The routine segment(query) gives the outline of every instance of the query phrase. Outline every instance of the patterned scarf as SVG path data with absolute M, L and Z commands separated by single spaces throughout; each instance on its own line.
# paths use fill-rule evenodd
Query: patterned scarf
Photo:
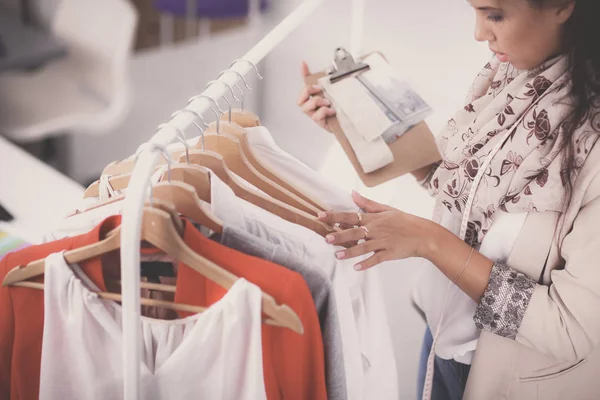
M 562 165 L 564 154 L 559 148 L 563 131 L 561 124 L 572 109 L 564 103 L 571 86 L 566 57 L 560 56 L 545 63 L 535 70 L 525 71 L 516 70 L 510 63 L 500 63 L 496 57 L 477 75 L 468 98 L 468 104 L 454 116 L 437 139 L 437 144 L 443 157 L 441 164 L 431 179 L 430 193 L 453 214 L 462 217 L 474 179 L 483 165 L 487 157 L 502 140 L 506 139 L 484 173 L 476 192 L 469 219 L 465 241 L 473 246 L 479 247 L 491 226 L 497 209 L 506 212 L 525 212 L 562 211 L 567 177 Z M 577 163 L 579 168 L 583 165 L 598 136 L 588 123 L 577 129 L 575 136 Z

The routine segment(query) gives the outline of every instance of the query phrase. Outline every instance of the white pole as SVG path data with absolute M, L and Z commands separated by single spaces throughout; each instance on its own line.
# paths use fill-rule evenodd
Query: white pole
M 140 400 L 139 386 L 141 354 L 140 310 L 140 242 L 142 211 L 150 178 L 159 155 L 154 152 L 146 151 L 141 153 L 133 170 L 124 205 L 122 216 L 121 259 L 122 267 L 122 295 L 123 357 L 122 361 L 124 377 L 124 400 Z M 325 0 L 305 0 L 301 5 L 268 34 L 242 58 L 256 65 L 290 33 L 300 25 Z M 149 142 L 164 146 L 176 140 L 176 129 L 167 127 L 162 129 L 153 136 Z M 170 121 L 171 126 L 176 127 L 184 131 L 191 126 L 195 119 L 188 113 L 180 113 Z M 224 85 L 211 85 L 202 93 L 216 99 L 225 93 Z M 198 99 L 188 106 L 202 115 L 211 105 L 204 99 Z M 245 76 L 254 69 L 248 62 L 238 62 L 231 68 Z M 221 80 L 231 85 L 236 84 L 239 78 L 234 74 L 222 74 Z

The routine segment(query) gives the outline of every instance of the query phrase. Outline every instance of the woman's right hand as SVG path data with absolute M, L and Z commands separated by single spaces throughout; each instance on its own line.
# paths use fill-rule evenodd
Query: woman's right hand
M 301 107 L 302 111 L 321 127 L 328 130 L 326 122 L 327 117 L 335 115 L 335 111 L 332 107 L 330 100 L 326 99 L 323 94 L 322 88 L 318 85 L 310 85 L 303 88 L 298 99 L 297 104 Z M 305 78 L 311 74 L 307 64 L 302 61 L 302 77 Z

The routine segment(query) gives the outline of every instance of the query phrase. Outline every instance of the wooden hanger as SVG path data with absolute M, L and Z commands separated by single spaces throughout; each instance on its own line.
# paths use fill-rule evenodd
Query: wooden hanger
M 241 198 L 292 223 L 296 223 L 324 236 L 338 229 L 327 225 L 320 221 L 312 215 L 290 206 L 276 199 L 267 197 L 257 192 L 250 189 L 239 180 L 231 171 L 220 154 L 208 151 L 192 150 L 189 153 L 190 162 L 209 169 L 226 184 L 231 188 L 236 196 Z M 131 174 L 125 174 L 115 177 L 111 177 L 109 181 L 114 190 L 121 190 L 127 187 Z M 177 174 L 183 164 L 175 164 L 172 168 L 172 179 L 179 180 Z M 200 198 L 205 201 L 209 202 L 206 195 L 198 193 Z M 187 156 L 182 152 L 180 157 L 183 159 Z
M 267 166 L 263 164 L 255 154 L 249 142 L 245 129 L 241 131 L 235 130 L 230 132 L 226 132 L 237 138 L 240 143 L 243 153 L 251 165 L 264 176 L 321 211 L 327 211 L 329 208 L 320 201 L 306 194 L 298 188 L 284 179 L 273 170 Z M 243 125 L 237 121 L 234 121 L 244 128 L 259 126 L 257 125 Z M 213 124 L 209 124 L 209 132 L 214 131 Z M 227 120 L 228 116 L 226 115 L 221 116 L 221 120 Z M 235 110 L 232 110 L 232 122 L 234 120 Z
M 205 169 L 195 164 L 188 164 L 178 163 L 171 166 L 171 174 L 172 178 L 178 181 L 190 184 L 197 189 L 199 197 L 203 199 L 203 193 L 210 195 L 210 186 L 209 175 Z M 124 190 L 128 187 L 131 176 L 131 172 L 127 172 L 119 175 L 109 177 L 108 182 L 112 189 L 116 191 Z M 99 197 L 100 180 L 96 180 L 84 192 L 84 198 Z M 168 176 L 165 172 L 162 180 Z M 157 166 L 157 169 L 162 166 Z
M 189 155 L 189 162 L 201 165 L 211 170 L 233 190 L 236 195 L 267 211 L 273 213 L 290 222 L 298 224 L 314 231 L 324 237 L 338 228 L 330 227 L 318 220 L 315 216 L 294 208 L 276 198 L 270 198 L 250 190 L 239 181 L 231 172 L 230 165 L 234 166 L 243 178 L 248 175 L 244 170 L 252 168 L 244 158 L 240 156 L 241 152 L 239 143 L 233 139 L 220 141 L 225 135 L 215 135 L 215 139 L 207 139 L 216 141 L 216 146 L 222 154 L 204 151 L 191 151 Z M 199 125 L 195 124 L 201 132 L 201 136 L 196 147 L 204 147 L 207 137 Z M 269 187 L 262 191 L 268 194 L 274 193 Z M 217 103 L 212 99 L 205 96 L 199 96 L 211 101 Z M 184 109 L 195 114 L 203 122 L 202 118 L 193 111 Z M 253 178 L 249 178 L 250 184 L 257 181 Z M 225 155 L 230 159 L 226 164 Z M 212 109 L 218 119 L 219 114 Z M 189 101 L 195 101 L 196 97 Z M 184 136 L 180 130 L 180 136 Z M 228 146 L 226 152 L 224 146 Z M 315 213 L 320 212 L 315 209 Z M 178 153 L 184 154 L 184 151 Z
M 230 272 L 196 253 L 186 244 L 177 230 L 172 218 L 167 212 L 153 207 L 145 207 L 143 212 L 142 229 L 141 239 L 166 253 L 224 288 L 229 290 L 239 278 Z M 286 327 L 302 335 L 303 331 L 302 322 L 296 313 L 287 305 L 278 305 L 272 296 L 262 292 L 262 311 L 272 319 L 266 323 L 278 326 Z M 79 263 L 89 259 L 97 257 L 120 248 L 121 227 L 118 227 L 105 239 L 97 243 L 64 252 L 65 261 L 70 264 Z M 43 284 L 24 281 L 43 275 L 45 270 L 45 258 L 30 263 L 26 266 L 19 266 L 9 271 L 2 283 L 2 286 L 22 286 L 43 289 Z M 181 310 L 181 305 L 167 301 L 160 301 L 152 299 L 142 299 L 141 304 Z M 99 292 L 99 297 L 121 302 L 121 296 L 113 293 Z M 186 305 L 186 312 L 193 307 L 194 312 L 202 307 Z
M 301 199 L 282 187 L 268 179 L 255 169 L 247 159 L 243 151 L 240 143 L 235 137 L 236 134 L 240 134 L 244 132 L 244 128 L 232 122 L 220 122 L 220 115 L 215 109 L 211 107 L 212 112 L 215 114 L 216 124 L 207 126 L 205 131 L 195 147 L 204 150 L 210 150 L 222 155 L 229 169 L 242 178 L 264 192 L 276 199 L 286 203 L 291 206 L 316 216 L 321 210 Z M 192 97 L 188 104 L 201 98 L 205 99 L 214 104 L 219 111 L 224 114 L 223 110 L 220 109 L 217 101 L 210 97 L 203 95 Z M 208 83 L 207 87 L 215 83 L 219 83 L 224 85 L 229 88 L 233 97 L 236 98 L 232 88 L 222 81 L 216 80 Z M 227 102 L 229 111 L 231 111 L 231 104 L 224 95 L 223 99 Z M 205 135 L 206 131 L 212 132 L 216 132 L 216 136 Z
M 216 132 L 216 126 L 211 124 L 207 130 L 209 133 L 214 132 L 214 134 L 209 135 L 205 133 L 204 141 L 200 140 L 196 146 L 196 149 L 204 149 L 218 153 L 222 155 L 225 162 L 231 171 L 254 186 L 272 197 L 300 210 L 316 216 L 322 210 L 307 202 L 298 197 L 276 183 L 270 180 L 260 173 L 247 159 L 241 146 L 240 141 L 233 136 L 228 135 L 222 131 Z M 220 126 L 225 125 L 225 129 L 237 129 L 223 122 Z
M 221 118 L 222 121 L 229 121 L 238 124 L 244 128 L 261 126 L 261 121 L 257 115 L 247 110 L 239 109 L 231 109 L 231 118 L 227 115 L 223 115 Z
M 212 213 L 200 200 L 195 189 L 191 185 L 173 180 L 169 182 L 160 182 L 152 187 L 153 197 L 172 202 L 178 213 L 207 228 L 219 234 L 223 234 L 223 222 L 216 217 Z M 210 194 L 207 199 L 210 200 Z
M 223 223 L 207 209 L 201 200 L 210 204 L 211 194 L 210 177 L 206 169 L 194 164 L 175 164 L 162 174 L 160 182 L 152 186 L 152 197 L 172 204 L 177 212 L 193 221 L 206 227 L 217 233 L 223 233 Z M 131 177 L 131 173 L 111 178 L 111 185 L 114 190 L 121 190 L 126 189 Z M 101 207 L 105 202 L 84 210 L 88 211 Z M 109 200 L 106 204 L 112 203 L 114 198 Z M 125 196 L 119 196 L 121 200 Z
M 220 179 L 231 188 L 236 196 L 249 202 L 290 222 L 298 224 L 324 236 L 336 230 L 336 229 L 325 224 L 313 216 L 296 209 L 284 203 L 268 197 L 256 191 L 250 189 L 239 180 L 231 171 L 220 154 L 208 151 L 190 150 L 188 155 L 182 153 L 180 162 L 171 166 L 171 182 L 176 181 L 186 182 L 195 188 L 199 199 L 211 204 L 210 185 L 210 177 L 202 167 L 209 169 Z M 189 209 L 190 200 L 179 199 L 176 194 L 157 192 L 155 196 L 159 195 L 164 200 L 173 202 L 180 213 L 196 222 L 201 224 L 216 232 L 222 232 L 222 222 L 213 216 L 211 212 L 202 207 L 193 214 Z M 126 174 L 111 178 L 110 182 L 114 190 L 121 190 L 127 188 L 131 174 Z M 165 171 L 161 178 L 162 183 L 167 177 L 168 171 Z M 197 168 L 202 171 L 204 175 L 198 176 Z M 102 206 L 103 204 L 85 210 L 87 211 Z M 202 212 L 207 215 L 201 219 Z M 182 164 L 189 160 L 190 164 Z M 180 190 L 178 187 L 173 190 Z
M 290 222 L 298 224 L 324 236 L 336 230 L 323 223 L 313 216 L 300 210 L 294 208 L 276 199 L 268 197 L 261 193 L 250 189 L 239 180 L 231 171 L 220 154 L 208 151 L 192 150 L 189 153 L 189 162 L 201 165 L 212 171 L 218 178 L 231 188 L 236 196 L 253 204 Z
M 236 84 L 235 86 L 241 94 L 241 98 L 236 97 L 232 86 L 220 80 L 219 82 L 228 86 L 233 99 L 239 102 L 241 109 L 232 109 L 231 105 L 227 99 L 225 98 L 229 106 L 228 114 L 222 114 L 220 118 L 222 127 L 221 132 L 230 134 L 239 140 L 242 148 L 242 151 L 249 162 L 255 169 L 265 177 L 316 208 L 320 211 L 325 211 L 329 208 L 317 200 L 307 195 L 266 166 L 262 164 L 253 152 L 246 135 L 245 129 L 230 129 L 228 125 L 233 124 L 244 128 L 261 126 L 260 118 L 255 114 L 244 109 L 244 91 Z M 218 79 L 224 74 L 228 72 L 235 74 L 241 80 L 248 91 L 251 90 L 242 75 L 236 71 L 230 69 L 219 72 Z M 214 131 L 214 127 L 210 126 L 207 131 Z M 259 77 L 258 71 L 256 71 Z
M 201 126 L 196 125 L 203 135 L 194 148 L 211 150 L 222 155 L 229 169 L 245 180 L 272 197 L 300 210 L 315 216 L 323 210 L 316 206 L 306 201 L 262 175 L 247 159 L 241 146 L 235 135 L 244 133 L 244 129 L 235 123 L 219 123 L 217 133 L 231 133 L 232 137 L 224 134 L 212 136 L 203 134 Z M 103 174 L 112 175 L 119 175 L 132 172 L 136 160 L 126 160 L 119 163 L 111 163 L 104 169 Z M 84 197 L 98 197 L 98 183 L 94 182 L 84 193 Z M 176 159 L 182 155 L 185 151 L 176 151 L 171 153 L 171 158 Z M 120 178 L 115 178 L 115 184 L 108 180 L 116 191 L 117 186 L 122 186 Z M 189 100 L 191 102 L 198 98 L 204 98 L 216 104 L 214 100 L 206 96 L 201 95 Z M 189 109 L 184 109 L 180 111 L 186 111 L 196 114 L 204 124 L 203 119 L 193 111 Z M 219 119 L 219 113 L 211 107 L 215 117 Z M 159 161 L 156 165 L 164 165 L 165 161 Z M 128 178 L 122 178 L 123 182 L 128 182 Z M 212 125 L 205 125 L 209 131 Z
M 326 206 L 304 194 L 268 168 L 262 165 L 254 155 L 243 128 L 228 123 L 224 123 L 219 125 L 219 131 L 231 134 L 233 138 L 237 138 L 239 144 L 226 143 L 226 138 L 214 144 L 215 138 L 204 139 L 207 149 L 217 150 L 224 153 L 226 145 L 228 158 L 226 162 L 234 165 L 234 172 L 266 193 L 295 207 L 316 216 L 319 212 L 327 210 Z M 128 159 L 118 162 L 114 162 L 110 164 L 103 170 L 102 175 L 118 176 L 116 178 L 110 177 L 110 183 L 116 191 L 121 185 L 119 175 L 131 173 L 135 164 L 135 159 Z M 84 193 L 84 198 L 98 196 L 98 182 L 94 182 Z M 184 154 L 184 150 L 170 152 L 171 158 L 176 159 Z M 158 166 L 166 164 L 163 159 L 157 161 Z M 196 147 L 202 147 L 202 140 L 199 140 Z M 187 109 L 182 109 L 186 111 L 194 112 Z M 211 124 L 208 129 L 213 129 Z M 127 183 L 129 180 L 124 178 Z

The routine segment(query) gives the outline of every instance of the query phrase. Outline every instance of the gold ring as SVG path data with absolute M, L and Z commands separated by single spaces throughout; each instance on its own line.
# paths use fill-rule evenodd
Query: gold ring
M 362 228 L 364 232 L 364 240 L 368 240 L 369 231 L 367 227 L 365 226 L 360 226 L 360 228 Z
M 357 226 L 359 226 L 359 228 L 362 224 L 362 214 L 359 212 L 357 212 L 357 216 L 358 220 Z

